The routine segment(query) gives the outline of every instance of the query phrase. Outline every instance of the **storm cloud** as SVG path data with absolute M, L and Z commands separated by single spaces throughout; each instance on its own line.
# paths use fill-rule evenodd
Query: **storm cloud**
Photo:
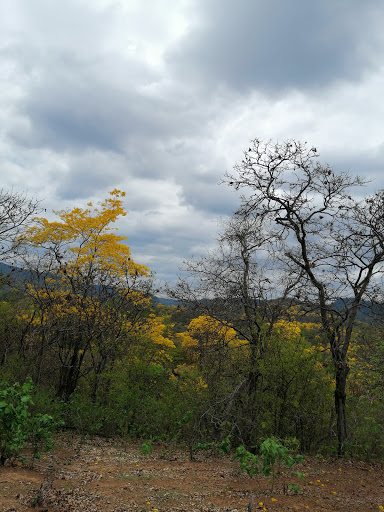
M 295 137 L 318 147 L 322 160 L 338 170 L 360 174 L 372 180 L 367 191 L 384 187 L 384 137 L 382 132 L 384 73 L 384 11 L 380 0 L 325 0 L 321 2 L 270 0 L 240 0 L 235 2 L 216 0 L 70 0 L 58 3 L 47 0 L 4 0 L 0 5 L 0 138 L 2 187 L 23 191 L 42 200 L 47 211 L 84 205 L 89 201 L 103 200 L 114 187 L 125 190 L 128 215 L 117 224 L 122 234 L 127 236 L 134 257 L 154 270 L 161 281 L 174 280 L 181 262 L 213 245 L 219 224 L 235 210 L 239 200 L 237 194 L 221 182 L 225 172 L 231 170 L 252 138 L 281 140 Z
M 358 0 L 326 0 L 319 2 L 310 2 L 306 0 L 293 0 L 289 2 L 278 0 L 240 0 L 235 3 L 218 0 L 201 0 L 194 5 L 199 14 L 194 25 L 177 46 L 169 52 L 169 61 L 183 76 L 212 84 L 222 83 L 238 91 L 260 89 L 268 94 L 291 89 L 318 89 L 339 80 L 358 81 L 363 75 L 376 67 L 378 59 L 383 58 L 383 41 L 380 35 L 380 21 L 382 14 L 382 3 L 378 0 L 369 0 L 363 3 Z

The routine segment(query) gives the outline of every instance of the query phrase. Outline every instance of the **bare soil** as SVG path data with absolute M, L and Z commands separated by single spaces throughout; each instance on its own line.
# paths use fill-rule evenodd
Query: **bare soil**
M 118 440 L 107 440 L 99 438 L 86 439 L 76 436 L 62 435 L 57 438 L 55 449 L 33 464 L 27 455 L 24 463 L 16 462 L 0 469 L 0 512 L 26 511 L 47 512 L 56 511 L 81 512 L 246 512 L 253 496 L 252 511 L 304 511 L 361 512 L 380 511 L 380 506 L 384 507 L 384 477 L 382 465 L 346 460 L 327 461 L 309 457 L 299 469 L 305 473 L 305 481 L 297 481 L 301 488 L 298 494 L 284 494 L 284 475 L 275 482 L 274 491 L 270 490 L 271 484 L 264 478 L 251 478 L 238 474 L 239 465 L 228 456 L 197 454 L 197 461 L 189 461 L 188 454 L 175 447 L 155 445 L 152 453 L 145 456 L 140 454 L 140 444 Z M 287 476 L 285 484 L 296 482 L 293 477 Z

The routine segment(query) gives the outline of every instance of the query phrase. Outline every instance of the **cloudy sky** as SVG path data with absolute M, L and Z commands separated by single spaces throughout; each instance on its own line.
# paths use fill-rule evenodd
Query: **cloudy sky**
M 374 179 L 371 189 L 384 188 L 384 3 L 380 0 L 0 0 L 0 187 L 22 191 L 41 200 L 47 210 L 78 206 L 105 198 L 112 188 L 125 190 L 128 214 L 119 225 L 120 233 L 127 236 L 134 258 L 154 270 L 160 280 L 174 280 L 181 262 L 211 247 L 220 222 L 236 208 L 239 199 L 234 192 L 220 182 L 225 172 L 231 170 L 252 138 L 283 140 L 295 137 L 317 147 L 323 163 Z

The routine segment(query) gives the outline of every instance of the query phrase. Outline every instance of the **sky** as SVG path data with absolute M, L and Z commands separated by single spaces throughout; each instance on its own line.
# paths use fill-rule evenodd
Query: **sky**
M 381 0 L 80 0 L 0 0 L 0 188 L 22 192 L 40 200 L 53 220 L 52 210 L 85 206 L 90 201 L 102 201 L 115 187 L 126 192 L 126 216 L 118 224 L 120 235 L 127 236 L 134 260 L 155 272 L 159 283 L 174 282 L 182 262 L 213 247 L 218 230 L 239 204 L 238 194 L 222 182 L 225 173 L 232 170 L 253 138 L 278 141 L 295 138 L 317 148 L 322 162 L 331 165 L 335 171 L 347 171 L 373 180 L 366 191 L 384 189 L 384 6 Z

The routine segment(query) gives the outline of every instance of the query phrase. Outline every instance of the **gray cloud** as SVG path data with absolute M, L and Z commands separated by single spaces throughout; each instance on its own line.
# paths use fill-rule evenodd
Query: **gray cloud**
M 0 2 L 0 139 L 2 186 L 23 190 L 43 200 L 46 210 L 86 206 L 87 201 L 99 202 L 115 187 L 125 191 L 127 215 L 119 223 L 120 233 L 126 235 L 136 260 L 146 264 L 162 278 L 173 280 L 182 260 L 213 246 L 220 219 L 230 215 L 238 203 L 238 195 L 220 182 L 225 172 L 231 169 L 253 137 L 282 140 L 293 137 L 318 146 L 322 160 L 337 169 L 376 178 L 372 190 L 384 186 L 382 121 L 384 109 L 381 99 L 384 80 L 381 0 L 327 0 L 315 2 L 304 0 L 240 0 L 236 2 L 217 0 L 156 0 L 69 0 L 58 5 L 47 0 Z
M 193 80 L 211 85 L 224 84 L 236 90 L 260 89 L 269 93 L 295 88 L 318 88 L 339 80 L 359 80 L 366 71 L 372 69 L 383 56 L 383 45 L 376 33 L 384 17 L 380 0 L 325 0 L 321 1 L 295 0 L 288 2 L 281 0 L 240 0 L 236 2 L 223 2 L 219 0 L 202 0 L 196 4 L 199 15 L 198 20 L 181 42 L 168 53 L 168 61 L 176 71 Z

